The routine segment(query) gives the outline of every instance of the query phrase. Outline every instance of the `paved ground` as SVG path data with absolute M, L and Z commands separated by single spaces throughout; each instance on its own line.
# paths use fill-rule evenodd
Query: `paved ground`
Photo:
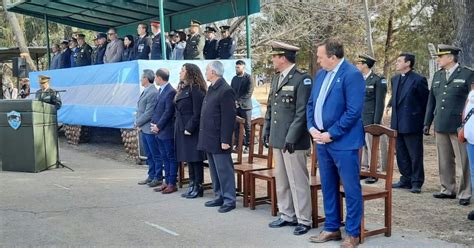
M 165 195 L 154 192 L 146 186 L 139 186 L 135 183 L 144 177 L 146 169 L 108 159 L 102 159 L 91 154 L 78 151 L 66 145 L 62 150 L 62 159 L 76 171 L 57 169 L 36 174 L 8 172 L 0 172 L 0 247 L 185 247 L 337 247 L 340 243 L 334 242 L 323 245 L 310 244 L 307 240 L 310 235 L 316 235 L 321 229 L 313 229 L 309 234 L 302 236 L 294 236 L 291 228 L 271 229 L 266 226 L 272 219 L 268 206 L 260 206 L 254 211 L 242 208 L 241 200 L 236 210 L 226 214 L 219 214 L 216 208 L 204 208 L 203 203 L 212 197 L 209 190 L 203 198 L 192 200 L 182 199 L 179 194 Z M 404 233 L 400 230 L 395 230 L 391 238 L 379 236 L 369 238 L 362 247 L 460 247 L 461 245 L 447 243 L 443 241 L 429 239 L 417 235 Z

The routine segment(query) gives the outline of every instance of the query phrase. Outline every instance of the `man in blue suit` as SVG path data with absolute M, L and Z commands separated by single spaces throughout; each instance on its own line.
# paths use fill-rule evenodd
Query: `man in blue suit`
M 388 104 L 387 109 L 392 109 L 391 122 L 391 128 L 397 131 L 397 140 L 396 151 L 397 163 L 401 176 L 399 182 L 393 184 L 392 188 L 400 188 L 409 189 L 413 193 L 420 193 L 424 180 L 423 151 L 423 126 L 429 92 L 426 78 L 419 74 L 413 71 L 415 60 L 415 55 L 408 53 L 401 53 L 396 61 L 396 70 L 400 73 L 391 78 L 392 90 L 392 96 Z
M 176 90 L 171 85 L 168 81 L 169 79 L 169 71 L 163 68 L 157 70 L 155 81 L 159 86 L 156 106 L 155 106 L 152 118 L 151 130 L 155 133 L 155 137 L 157 141 L 159 150 L 163 161 L 165 173 L 165 181 L 160 187 L 153 189 L 157 192 L 161 192 L 164 194 L 169 194 L 177 191 L 176 185 L 177 177 L 177 171 L 178 167 L 175 153 L 174 138 L 174 119 L 173 119 L 175 111 L 174 99 L 176 94 Z
M 335 39 L 328 39 L 318 45 L 317 58 L 322 68 L 316 74 L 311 95 L 307 107 L 307 126 L 313 139 L 317 144 L 317 150 L 320 168 L 320 173 L 326 218 L 324 229 L 319 236 L 310 237 L 311 242 L 319 243 L 341 239 L 340 225 L 341 227 L 339 194 L 340 180 L 342 182 L 346 196 L 347 215 L 346 220 L 346 230 L 347 236 L 343 242 L 342 247 L 356 247 L 359 240 L 362 211 L 362 197 L 359 172 L 360 173 L 359 149 L 364 145 L 364 132 L 362 118 L 362 113 L 365 94 L 365 82 L 362 74 L 358 69 L 344 59 L 344 52 L 342 43 Z

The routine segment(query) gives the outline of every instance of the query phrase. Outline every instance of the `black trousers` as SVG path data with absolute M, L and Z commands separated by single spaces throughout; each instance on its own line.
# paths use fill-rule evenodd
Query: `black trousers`
M 244 143 L 243 141 L 244 146 L 249 146 L 250 133 L 251 115 L 252 110 L 250 109 L 246 110 L 246 109 L 237 108 L 236 111 L 236 115 L 244 119 L 245 120 L 244 129 L 245 127 Z M 237 145 L 239 135 L 240 135 L 239 125 L 236 122 L 235 129 L 235 145 Z
M 195 185 L 197 184 L 202 185 L 203 183 L 203 169 L 204 163 L 201 161 L 197 162 L 187 162 L 188 166 L 190 183 L 191 186 L 191 182 Z
M 421 188 L 424 182 L 424 176 L 423 153 L 423 133 L 414 133 L 406 134 L 398 133 L 397 139 L 396 150 L 396 154 L 398 167 L 401 174 L 400 181 L 403 184 L 411 186 L 417 186 Z

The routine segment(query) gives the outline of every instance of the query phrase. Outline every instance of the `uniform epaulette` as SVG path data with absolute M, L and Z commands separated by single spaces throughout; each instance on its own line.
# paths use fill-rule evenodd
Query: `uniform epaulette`
M 294 70 L 301 74 L 304 74 L 308 72 L 299 68 L 297 68 Z
M 468 66 L 464 66 L 466 65 L 462 66 L 463 67 L 469 70 L 474 72 L 474 69 Z

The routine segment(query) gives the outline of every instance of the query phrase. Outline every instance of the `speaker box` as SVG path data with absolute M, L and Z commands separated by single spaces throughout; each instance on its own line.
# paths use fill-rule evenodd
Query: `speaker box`
M 13 58 L 13 69 L 12 67 L 13 76 L 16 77 L 23 78 L 28 76 L 28 68 L 26 63 L 26 59 L 19 57 L 15 57 L 17 58 Z

